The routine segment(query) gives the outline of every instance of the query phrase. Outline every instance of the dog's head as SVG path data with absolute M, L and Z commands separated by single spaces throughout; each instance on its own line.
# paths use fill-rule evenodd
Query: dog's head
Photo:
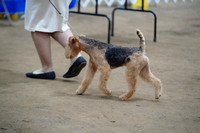
M 79 43 L 79 36 L 76 35 L 74 36 L 69 37 L 68 45 L 65 47 L 65 57 L 68 58 L 72 59 L 72 58 L 76 57 L 81 50 Z

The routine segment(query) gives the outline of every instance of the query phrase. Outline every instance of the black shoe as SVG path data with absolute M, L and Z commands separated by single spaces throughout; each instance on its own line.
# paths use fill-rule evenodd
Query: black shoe
M 71 78 L 76 76 L 79 75 L 80 71 L 85 67 L 87 63 L 85 59 L 83 57 L 79 57 L 72 65 L 69 69 L 68 72 L 67 72 L 62 76 L 65 78 Z
M 27 73 L 26 72 L 26 76 L 30 78 L 43 79 L 54 80 L 56 76 L 54 71 L 50 72 L 49 72 L 41 74 L 33 74 L 33 72 Z

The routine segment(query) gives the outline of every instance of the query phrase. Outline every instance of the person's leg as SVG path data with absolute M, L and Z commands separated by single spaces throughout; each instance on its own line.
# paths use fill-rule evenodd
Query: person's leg
M 71 36 L 73 36 L 73 32 L 72 34 L 71 30 L 68 30 L 64 32 L 55 32 L 49 34 L 52 36 L 60 45 L 61 43 L 61 45 L 64 49 L 68 44 L 68 38 Z
M 70 36 L 73 36 L 73 32 L 72 34 L 71 30 L 68 30 L 64 32 L 57 32 L 51 33 L 51 35 L 60 45 L 61 43 L 61 45 L 64 49 L 68 44 L 68 40 Z M 77 58 L 81 56 L 79 53 L 78 56 L 72 59 L 71 60 L 71 65 L 75 62 Z
M 34 71 L 35 72 L 32 72 L 26 73 L 26 76 L 31 78 L 48 79 L 55 79 L 56 76 L 54 71 L 53 70 L 52 66 L 51 53 L 50 41 L 50 37 L 49 33 L 39 32 L 31 32 L 31 35 L 37 51 L 42 65 L 42 68 Z
M 74 77 L 78 75 L 82 69 L 84 66 L 85 68 L 86 62 L 86 60 L 80 55 L 82 54 L 78 54 L 77 57 L 76 57 L 72 59 L 71 60 L 71 65 L 67 73 L 64 74 L 63 77 L 68 78 Z M 72 32 L 70 31 L 72 30 L 68 30 L 64 32 L 55 32 L 50 34 L 56 41 L 60 43 L 63 48 L 65 48 L 68 44 L 68 38 L 71 36 L 73 36 Z
M 37 51 L 42 65 L 42 68 L 40 70 L 42 74 L 42 72 L 44 73 L 53 71 L 52 65 L 51 52 L 50 41 L 50 37 L 49 33 L 39 32 L 31 32 L 32 38 L 33 40 Z

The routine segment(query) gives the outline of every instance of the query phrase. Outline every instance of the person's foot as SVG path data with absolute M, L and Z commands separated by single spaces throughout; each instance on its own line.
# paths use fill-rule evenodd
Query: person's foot
M 63 76 L 65 78 L 71 78 L 76 76 L 79 75 L 80 71 L 85 67 L 87 63 L 85 59 L 82 57 L 78 57 L 75 62 L 71 65 L 69 69 Z
M 54 80 L 56 76 L 55 72 L 53 71 L 50 72 L 42 73 L 37 74 L 33 72 L 26 73 L 26 77 L 38 79 L 43 79 Z

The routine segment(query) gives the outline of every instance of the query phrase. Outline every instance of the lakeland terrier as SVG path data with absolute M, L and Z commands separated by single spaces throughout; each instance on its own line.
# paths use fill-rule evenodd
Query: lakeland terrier
M 134 93 L 136 89 L 137 76 L 140 75 L 141 78 L 146 81 L 152 83 L 155 88 L 155 98 L 158 100 L 162 93 L 162 86 L 161 81 L 157 77 L 152 74 L 149 65 L 149 60 L 147 56 L 145 54 L 145 39 L 141 31 L 140 30 L 136 30 L 137 35 L 140 39 L 140 47 L 123 47 L 110 44 L 91 39 L 81 36 L 74 36 L 69 38 L 69 44 L 66 48 L 65 50 L 65 54 L 66 58 L 72 58 L 76 57 L 78 53 L 82 50 L 88 54 L 90 58 L 88 66 L 88 69 L 82 82 L 80 86 L 76 91 L 76 94 L 79 95 L 83 94 L 86 90 L 88 86 L 91 82 L 97 70 L 97 68 L 100 72 L 100 79 L 99 88 L 105 95 L 109 96 L 111 95 L 111 91 L 107 88 L 107 82 L 109 78 L 111 70 L 112 69 L 122 66 L 126 66 L 126 76 L 129 87 L 129 91 L 126 93 L 120 96 L 120 99 L 125 100 L 129 99 Z

